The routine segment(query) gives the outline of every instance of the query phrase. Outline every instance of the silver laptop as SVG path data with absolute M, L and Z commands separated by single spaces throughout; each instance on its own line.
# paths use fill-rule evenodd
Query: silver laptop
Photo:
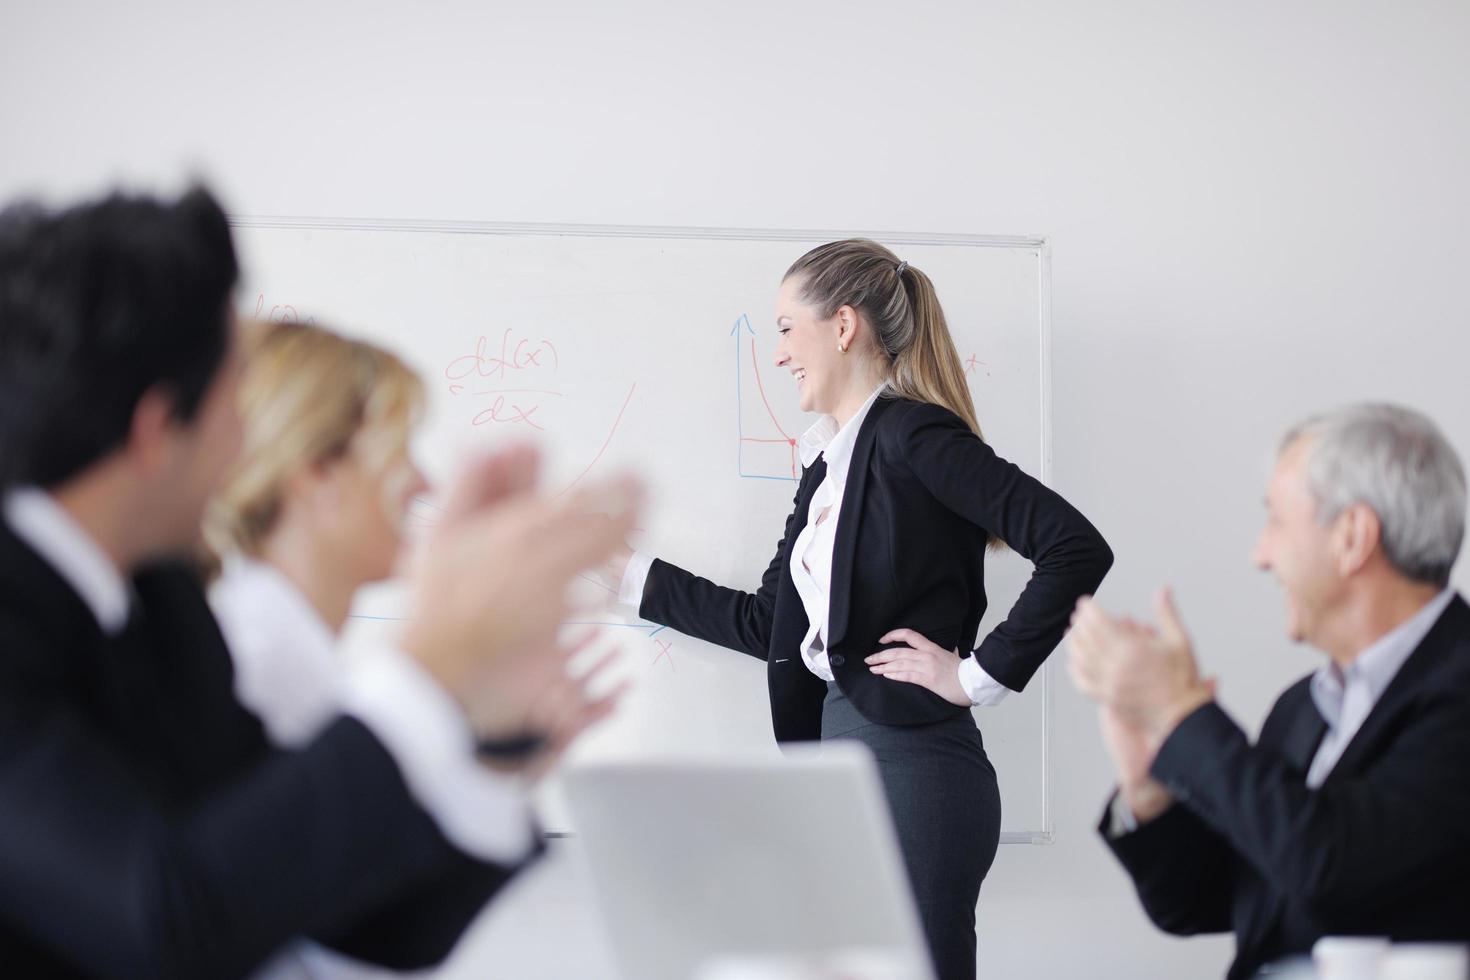
M 752 761 L 672 761 L 595 764 L 564 772 L 565 791 L 574 830 L 621 973 L 628 980 L 690 980 L 715 961 L 776 956 L 816 963 L 870 951 L 887 965 L 883 976 L 933 977 L 918 918 L 873 758 L 862 745 L 847 742 L 789 749 L 784 759 Z

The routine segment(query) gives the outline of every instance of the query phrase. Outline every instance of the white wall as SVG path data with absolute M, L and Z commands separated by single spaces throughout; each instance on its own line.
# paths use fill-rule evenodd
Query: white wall
M 154 183 L 198 167 L 242 213 L 498 220 L 865 228 L 1050 235 L 1055 247 L 1055 481 L 1111 538 L 1119 560 L 1103 594 L 1109 604 L 1142 610 L 1154 585 L 1171 580 L 1226 704 L 1254 728 L 1277 690 L 1317 661 L 1284 641 L 1276 587 L 1247 566 L 1269 457 L 1278 432 L 1307 410 L 1368 396 L 1403 400 L 1429 411 L 1470 452 L 1466 386 L 1470 204 L 1470 6 L 1453 2 L 954 2 L 735 3 L 704 11 L 689 3 L 327 3 L 269 2 L 207 13 L 199 3 L 7 4 L 0 16 L 0 196 L 89 192 L 120 176 Z M 981 901 L 981 943 L 988 976 L 1174 978 L 1222 973 L 1231 947 L 1221 939 L 1169 940 L 1152 931 L 1091 828 L 1109 781 L 1090 709 L 1062 683 L 1055 736 L 1058 839 L 1054 846 L 1004 848 Z

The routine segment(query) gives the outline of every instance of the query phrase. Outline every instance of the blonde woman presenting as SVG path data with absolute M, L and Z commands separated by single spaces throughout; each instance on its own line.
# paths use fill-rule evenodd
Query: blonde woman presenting
M 1058 494 L 996 455 L 982 439 L 963 371 L 933 285 L 926 275 L 873 241 L 849 240 L 822 245 L 798 259 L 783 277 L 775 311 L 781 338 L 775 361 L 797 384 L 802 409 L 822 416 L 800 440 L 804 471 L 775 556 L 754 593 L 724 588 L 663 561 L 626 551 L 609 566 L 626 602 L 637 605 L 643 617 L 766 660 L 776 740 L 857 739 L 877 757 L 933 959 L 942 980 L 973 980 L 976 974 L 975 913 L 980 887 L 996 852 L 1001 818 L 997 781 L 971 710 L 1021 690 L 1061 639 L 1076 599 L 1094 591 L 1111 565 L 1111 552 L 1094 527 Z M 988 548 L 1002 541 L 1035 564 L 1035 573 L 1006 619 L 970 651 L 987 604 L 983 564 Z

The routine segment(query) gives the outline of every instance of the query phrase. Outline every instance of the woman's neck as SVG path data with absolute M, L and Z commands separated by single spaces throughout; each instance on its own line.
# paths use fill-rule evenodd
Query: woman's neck
M 873 393 L 885 379 L 881 373 L 871 370 L 856 374 L 846 387 L 836 406 L 830 413 L 840 428 L 846 425 L 856 414 Z
M 361 584 L 344 576 L 338 563 L 323 555 L 306 536 L 278 531 L 265 542 L 261 550 L 261 558 L 280 572 L 300 591 L 334 635 L 340 634 L 348 616 L 353 598 Z

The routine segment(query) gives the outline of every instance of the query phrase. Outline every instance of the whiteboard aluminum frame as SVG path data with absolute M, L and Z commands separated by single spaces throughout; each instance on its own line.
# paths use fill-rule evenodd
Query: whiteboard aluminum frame
M 1047 237 L 936 233 L 710 227 L 488 222 L 421 219 L 353 218 L 312 216 L 231 214 L 228 219 L 233 227 L 306 230 L 427 233 L 519 237 L 573 237 L 750 241 L 830 241 L 851 238 L 866 238 L 890 245 L 928 245 L 1029 250 L 1036 258 L 1038 269 L 1038 338 L 1041 483 L 1052 486 L 1052 363 L 1051 244 Z M 1002 832 L 1000 843 L 1050 844 L 1054 842 L 1052 771 L 1052 726 L 1053 698 L 1050 657 L 1040 670 L 1042 710 L 1042 828 L 1035 831 Z

